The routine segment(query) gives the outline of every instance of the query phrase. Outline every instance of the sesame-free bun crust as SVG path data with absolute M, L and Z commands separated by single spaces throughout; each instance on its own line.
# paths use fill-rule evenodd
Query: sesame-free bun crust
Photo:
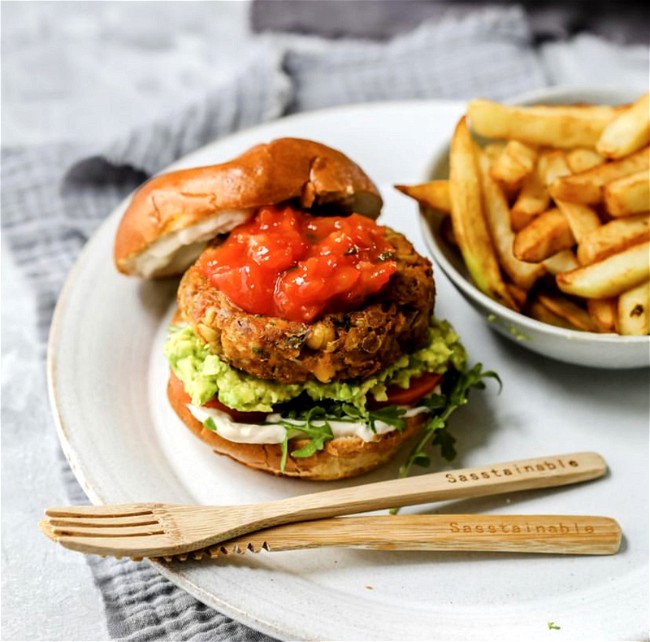
M 419 414 L 406 419 L 406 427 L 400 431 L 394 431 L 378 437 L 368 443 L 355 436 L 334 439 L 326 443 L 324 449 L 307 458 L 295 458 L 288 454 L 285 470 L 281 471 L 281 446 L 277 444 L 245 444 L 228 441 L 217 434 L 205 428 L 191 413 L 186 405 L 186 400 L 177 395 L 170 379 L 167 390 L 167 394 L 171 405 L 182 422 L 197 436 L 211 447 L 216 453 L 225 455 L 253 469 L 276 475 L 322 481 L 345 479 L 366 473 L 388 462 L 400 449 L 403 444 L 420 432 L 424 424 L 426 415 Z M 307 444 L 306 440 L 295 439 L 290 441 L 289 452 Z
M 215 165 L 180 170 L 153 177 L 135 193 L 122 218 L 115 238 L 114 257 L 118 271 L 148 278 L 182 273 L 198 255 L 208 240 L 229 231 L 252 216 L 258 207 L 292 201 L 306 209 L 342 213 L 355 212 L 375 219 L 380 213 L 382 200 L 376 187 L 359 166 L 341 152 L 314 141 L 295 138 L 283 138 L 255 146 L 231 161 Z

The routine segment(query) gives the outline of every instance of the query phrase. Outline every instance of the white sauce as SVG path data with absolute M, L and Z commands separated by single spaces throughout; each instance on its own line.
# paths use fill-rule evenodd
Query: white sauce
M 227 414 L 216 409 L 196 406 L 189 403 L 187 406 L 193 416 L 202 423 L 209 417 L 213 419 L 217 428 L 217 434 L 227 440 L 237 443 L 260 444 L 278 444 L 283 442 L 286 433 L 285 427 L 277 423 L 280 419 L 280 414 L 272 414 L 267 416 L 267 423 L 261 424 L 248 424 L 236 422 Z M 375 421 L 375 431 L 371 430 L 366 424 L 337 421 L 328 421 L 335 438 L 341 437 L 356 436 L 367 442 L 372 440 L 378 435 L 382 435 L 396 430 L 395 426 L 390 425 L 380 421 Z M 403 417 L 409 417 L 428 411 L 426 407 L 408 408 Z M 296 431 L 296 437 L 305 436 L 300 431 Z M 321 425 L 316 420 L 313 425 Z
M 207 242 L 219 234 L 227 232 L 250 218 L 252 210 L 234 210 L 220 212 L 213 216 L 188 227 L 174 231 L 158 239 L 134 259 L 135 272 L 145 278 L 149 278 L 163 270 L 167 273 L 172 272 L 180 272 L 187 268 L 201 253 Z

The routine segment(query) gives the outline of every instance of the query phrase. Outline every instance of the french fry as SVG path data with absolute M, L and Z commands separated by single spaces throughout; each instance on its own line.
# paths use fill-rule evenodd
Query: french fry
M 449 184 L 447 180 L 435 180 L 424 183 L 413 185 L 394 185 L 397 190 L 414 199 L 420 204 L 440 212 L 449 212 L 451 208 L 449 196 Z
M 566 157 L 567 163 L 571 172 L 575 174 L 591 169 L 605 162 L 604 158 L 594 150 L 586 148 L 576 148 L 567 152 Z
M 511 226 L 513 231 L 517 232 L 531 222 L 533 218 L 542 213 L 549 208 L 550 201 L 550 197 L 542 177 L 542 163 L 539 159 L 533 170 L 526 179 L 511 210 Z
M 516 258 L 522 261 L 538 263 L 562 250 L 569 249 L 575 245 L 575 240 L 566 218 L 556 207 L 539 215 L 528 225 L 516 233 L 513 245 L 513 252 Z
M 601 225 L 600 219 L 597 213 L 590 207 L 586 205 L 578 203 L 572 203 L 561 200 L 556 200 L 556 204 L 558 208 L 566 218 L 574 238 L 579 243 L 587 235 L 598 229 Z
M 647 335 L 649 331 L 650 303 L 650 282 L 646 281 L 625 292 L 621 293 L 618 300 L 618 324 L 619 332 L 624 335 Z
M 536 320 L 547 324 L 567 329 L 578 330 L 569 321 L 545 307 L 537 298 L 528 303 L 524 311 L 527 315 Z
M 540 154 L 535 172 L 531 173 L 529 182 L 524 185 L 511 212 L 511 222 L 513 229 L 517 232 L 521 230 L 537 216 L 548 209 L 550 204 L 550 196 L 547 189 L 557 178 L 570 174 L 564 150 L 546 150 Z
M 479 165 L 483 198 L 483 204 L 489 231 L 501 266 L 505 272 L 514 284 L 525 290 L 529 290 L 540 277 L 546 272 L 543 265 L 523 262 L 516 258 L 513 253 L 514 234 L 510 224 L 510 212 L 507 200 L 498 182 L 494 179 L 490 170 L 490 161 L 485 153 L 479 152 Z
M 605 333 L 613 333 L 617 332 L 618 305 L 618 298 L 614 297 L 605 299 L 586 299 L 587 310 L 593 320 L 598 332 Z
M 467 111 L 473 130 L 481 136 L 498 139 L 511 139 L 537 146 L 547 146 L 561 148 L 587 147 L 594 148 L 606 126 L 616 117 L 618 109 L 610 107 L 556 107 L 552 106 L 540 107 L 522 107 L 503 105 L 486 99 L 477 99 L 469 102 Z
M 605 185 L 603 189 L 603 197 L 606 209 L 609 214 L 616 217 L 623 217 L 642 212 L 650 211 L 650 174 L 646 171 L 642 171 L 611 182 Z
M 650 214 L 643 214 L 610 221 L 582 238 L 577 249 L 577 256 L 580 263 L 584 265 L 599 261 L 630 246 L 650 239 Z
M 452 137 L 450 154 L 450 177 L 449 188 L 451 204 L 451 215 L 455 237 L 470 275 L 480 290 L 510 308 L 517 309 L 516 305 L 504 283 L 484 215 L 476 148 L 466 121 L 466 117 L 462 117 L 458 123 Z
M 539 104 L 529 108 L 542 115 L 548 114 L 555 115 L 565 115 L 571 117 L 590 119 L 609 123 L 631 106 L 631 103 L 611 106 L 607 105 L 577 103 L 575 104 Z
M 544 184 L 548 188 L 558 180 L 563 177 L 572 174 L 566 159 L 566 152 L 562 150 L 548 150 L 540 155 L 540 170 Z
M 628 108 L 607 125 L 597 143 L 596 149 L 602 156 L 612 159 L 619 159 L 636 151 L 650 143 L 650 92 L 639 98 Z
M 588 204 L 598 204 L 602 199 L 602 187 L 611 182 L 639 172 L 647 172 L 650 168 L 650 148 L 647 147 L 616 161 L 604 163 L 582 173 L 561 177 L 555 180 L 550 187 L 550 193 L 553 198 L 563 200 Z
M 580 264 L 574 253 L 571 249 L 566 249 L 558 252 L 547 258 L 542 261 L 543 265 L 550 274 L 555 275 L 563 272 L 567 272 L 577 268 Z
M 502 142 L 492 142 L 485 145 L 484 150 L 490 160 L 493 164 L 502 153 L 504 149 L 506 144 Z
M 506 286 L 511 296 L 517 305 L 520 310 L 526 305 L 528 294 L 527 290 L 513 283 L 506 281 Z
M 600 226 L 600 220 L 596 212 L 587 206 L 556 199 L 555 204 L 566 218 L 574 238 L 577 242 L 586 234 Z M 543 168 L 546 186 L 552 186 L 558 179 L 571 174 L 567 156 L 563 151 L 556 150 L 546 153 L 543 159 Z
M 537 299 L 548 309 L 552 312 L 568 321 L 573 326 L 581 330 L 591 332 L 597 331 L 597 326 L 587 311 L 572 301 L 564 297 L 540 292 Z
M 510 140 L 506 145 L 502 152 L 493 163 L 490 170 L 492 178 L 498 181 L 510 190 L 518 189 L 523 183 L 527 176 L 531 174 L 535 166 L 537 155 L 537 149 L 515 140 Z
M 600 261 L 587 265 L 582 266 L 574 270 L 556 275 L 556 282 L 560 290 L 568 294 L 590 298 L 606 298 L 618 295 L 634 287 L 650 278 L 650 242 L 644 242 L 629 247 Z

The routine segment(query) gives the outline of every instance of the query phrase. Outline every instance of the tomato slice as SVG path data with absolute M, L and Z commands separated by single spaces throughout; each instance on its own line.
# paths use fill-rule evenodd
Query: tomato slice
M 409 387 L 405 389 L 396 385 L 388 386 L 386 392 L 387 396 L 387 400 L 383 401 L 372 401 L 371 405 L 376 408 L 392 405 L 411 405 L 432 392 L 440 382 L 444 375 L 437 373 L 425 373 L 417 377 L 411 379 Z
M 268 414 L 264 412 L 250 412 L 240 411 L 230 408 L 222 403 L 215 397 L 203 404 L 203 407 L 216 409 L 229 415 L 235 422 L 242 423 L 262 423 Z M 174 393 L 183 403 L 191 403 L 191 398 L 185 390 L 182 381 L 171 371 L 170 376 L 171 385 Z

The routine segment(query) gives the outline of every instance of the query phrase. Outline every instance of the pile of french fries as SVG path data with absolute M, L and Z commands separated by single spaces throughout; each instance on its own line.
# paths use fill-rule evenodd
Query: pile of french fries
M 648 335 L 650 309 L 650 93 L 631 104 L 616 106 L 579 105 L 509 106 L 483 99 L 471 101 L 454 132 L 449 151 L 449 178 L 416 185 L 397 185 L 398 189 L 419 202 L 429 214 L 442 213 L 444 236 L 458 247 L 474 284 L 483 292 L 508 307 L 551 325 L 591 332 Z

